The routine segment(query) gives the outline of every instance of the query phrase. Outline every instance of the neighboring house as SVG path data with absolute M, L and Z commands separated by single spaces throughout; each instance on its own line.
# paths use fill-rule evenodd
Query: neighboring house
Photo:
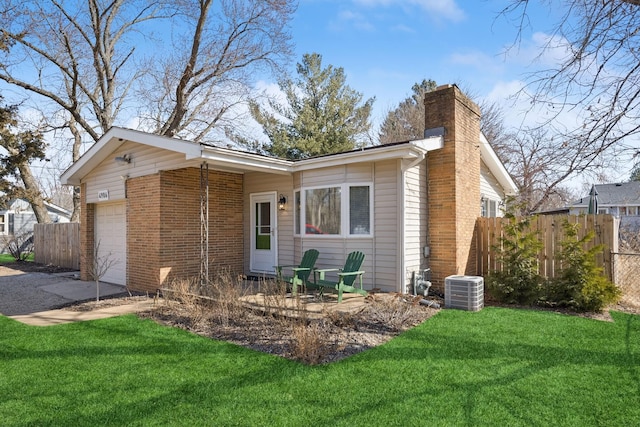
M 208 253 L 210 273 L 221 269 L 248 275 L 274 275 L 274 265 L 297 264 L 306 248 L 319 249 L 318 268 L 341 267 L 350 251 L 361 250 L 366 256 L 363 266 L 365 288 L 404 292 L 410 284 L 413 273 L 429 267 L 435 285 L 442 287 L 446 276 L 457 274 L 476 274 L 474 231 L 476 219 L 483 213 L 498 215 L 503 198 L 517 189 L 479 129 L 480 110 L 454 86 L 446 86 L 426 95 L 425 138 L 295 161 L 286 160 L 113 127 L 61 176 L 64 184 L 81 186 L 81 245 L 84 259 L 90 259 L 98 241 L 101 253 L 114 256 L 116 263 L 103 280 L 128 285 L 131 289 L 152 291 L 177 278 L 197 277 L 201 268 L 201 253 Z M 88 278 L 86 264 L 81 264 L 81 277 Z
M 30 204 L 25 199 L 15 199 L 8 202 L 6 210 L 0 210 L 0 235 L 5 236 L 10 236 L 33 232 L 34 224 L 37 223 L 36 217 Z M 48 212 L 52 222 L 69 222 L 71 217 L 71 212 L 61 207 L 49 203 L 45 203 Z
M 625 226 L 629 225 L 640 226 L 640 181 L 633 181 L 622 183 L 600 184 L 594 184 L 597 195 L 597 214 L 608 214 L 621 219 L 621 226 Z M 570 205 L 569 210 L 572 215 L 588 214 L 590 200 L 591 196 L 588 194 Z

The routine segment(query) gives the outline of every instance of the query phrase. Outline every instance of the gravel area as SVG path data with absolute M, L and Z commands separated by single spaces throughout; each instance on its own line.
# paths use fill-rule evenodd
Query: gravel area
M 12 274 L 6 267 L 0 267 L 0 313 L 7 316 L 25 314 L 59 308 L 74 301 L 41 289 L 41 287 L 50 284 L 58 278 L 46 273 L 24 273 L 20 272 Z
M 76 280 L 73 271 L 51 272 L 60 270 L 51 270 L 43 266 L 32 263 L 17 263 L 10 266 L 4 265 L 0 266 L 0 314 L 7 316 L 22 315 L 60 308 L 96 297 L 95 283 Z M 121 286 L 101 284 L 101 296 L 122 294 L 125 289 Z

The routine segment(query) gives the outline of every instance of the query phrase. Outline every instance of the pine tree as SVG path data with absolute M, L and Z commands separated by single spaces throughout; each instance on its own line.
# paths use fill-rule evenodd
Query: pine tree
M 286 78 L 279 82 L 280 89 L 285 94 L 286 102 L 270 101 L 266 107 L 254 102 L 250 104 L 250 111 L 253 117 L 262 127 L 270 142 L 262 148 L 265 153 L 278 157 L 297 159 L 347 151 L 365 146 L 368 141 L 368 133 L 371 127 L 370 118 L 372 106 L 375 99 L 371 98 L 362 103 L 362 94 L 350 88 L 346 83 L 346 77 L 343 68 L 335 68 L 331 65 L 322 68 L 322 56 L 316 53 L 303 55 L 302 62 L 297 64 L 297 79 Z M 237 141 L 256 148 L 255 143 L 235 137 Z

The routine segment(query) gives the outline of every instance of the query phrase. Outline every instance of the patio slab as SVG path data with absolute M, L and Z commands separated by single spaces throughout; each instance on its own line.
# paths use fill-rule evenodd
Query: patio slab
M 314 295 L 302 294 L 295 296 L 288 294 L 285 296 L 268 296 L 263 293 L 252 294 L 241 298 L 244 304 L 253 309 L 262 311 L 266 311 L 290 317 L 300 317 L 304 315 L 308 318 L 317 319 L 322 318 L 327 312 L 352 313 L 356 313 L 363 309 L 367 302 L 367 298 L 361 295 L 347 293 L 343 294 L 343 302 L 337 303 L 337 295 L 327 294 L 321 297 Z

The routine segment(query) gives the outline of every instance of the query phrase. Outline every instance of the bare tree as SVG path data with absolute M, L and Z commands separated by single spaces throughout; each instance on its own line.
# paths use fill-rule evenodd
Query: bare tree
M 482 102 L 481 130 L 515 182 L 518 188 L 516 203 L 522 214 L 529 214 L 536 211 L 564 207 L 576 197 L 566 184 L 567 180 L 583 167 L 582 156 L 579 145 L 576 150 L 563 142 L 562 138 L 551 136 L 550 131 L 541 128 L 510 130 L 505 126 L 503 111 L 496 103 Z
M 100 239 L 94 243 L 93 254 L 86 264 L 87 266 L 87 272 L 90 278 L 96 282 L 96 301 L 99 301 L 100 293 L 100 281 L 111 268 L 119 262 L 115 259 L 112 252 L 100 252 Z
M 519 193 L 517 198 L 523 214 L 529 214 L 536 211 L 564 206 L 575 196 L 566 186 L 567 179 L 575 173 L 575 166 L 579 161 L 579 156 L 567 150 L 559 150 L 557 141 L 543 130 L 539 129 L 533 129 L 526 132 L 522 132 L 512 136 L 507 144 L 503 145 L 496 151 L 518 187 Z
M 197 140 L 205 139 L 247 94 L 246 85 L 255 71 L 273 71 L 291 52 L 288 24 L 295 10 L 293 0 L 183 0 L 167 1 L 145 0 L 85 0 L 74 2 L 31 0 L 1 0 L 0 5 L 0 26 L 3 38 L 0 42 L 9 49 L 0 56 L 0 79 L 22 90 L 25 97 L 32 96 L 51 128 L 66 128 L 73 142 L 72 161 L 78 160 L 83 139 L 95 141 L 114 124 L 138 121 L 143 128 L 168 136 L 187 136 Z
M 379 143 L 384 144 L 402 141 L 420 139 L 424 137 L 425 125 L 425 116 L 424 95 L 428 92 L 433 91 L 437 86 L 436 82 L 432 80 L 423 79 L 422 82 L 412 85 L 412 94 L 399 103 L 395 109 L 388 111 L 379 131 Z
M 544 5 L 561 13 L 560 19 L 551 26 L 548 38 L 541 54 L 553 51 L 555 56 L 562 55 L 556 66 L 531 74 L 528 85 L 520 94 L 530 96 L 534 107 L 544 106 L 550 113 L 550 119 L 544 126 L 551 126 L 555 119 L 569 111 L 580 119 L 574 126 L 554 130 L 565 137 L 563 142 L 572 141 L 571 146 L 575 151 L 578 147 L 583 150 L 583 158 L 577 170 L 588 168 L 604 153 L 615 147 L 616 151 L 627 149 L 625 139 L 640 133 L 640 18 L 639 2 L 634 0 L 570 1 L 537 0 Z M 502 11 L 502 15 L 511 18 L 515 17 L 518 29 L 517 42 L 521 39 L 523 31 L 533 24 L 528 7 L 536 0 L 511 0 L 508 6 Z

